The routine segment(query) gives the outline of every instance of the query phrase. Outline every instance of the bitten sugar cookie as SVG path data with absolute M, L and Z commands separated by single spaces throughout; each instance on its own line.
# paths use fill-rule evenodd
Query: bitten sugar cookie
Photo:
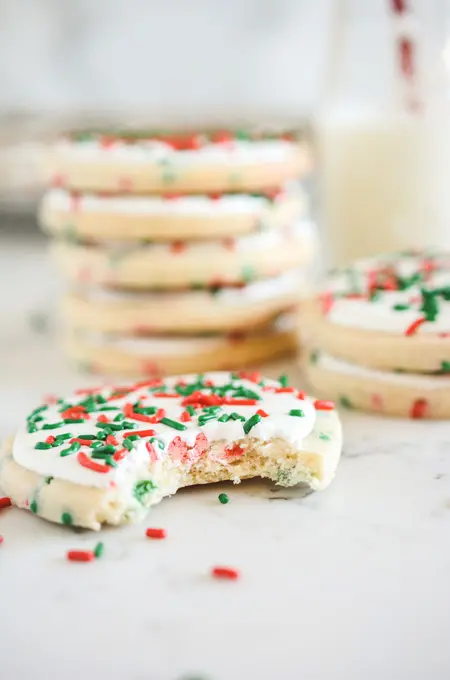
M 282 312 L 296 307 L 301 296 L 305 297 L 307 288 L 303 277 L 295 270 L 274 278 L 253 282 L 244 286 L 170 292 L 137 292 L 117 291 L 89 287 L 77 293 L 71 293 L 66 296 L 63 309 L 68 324 L 77 328 L 106 333 L 144 335 L 164 332 L 181 333 L 224 332 L 257 328 L 268 324 Z
M 163 196 L 84 195 L 59 189 L 51 189 L 43 198 L 39 219 L 44 229 L 52 235 L 72 238 L 98 240 L 117 239 L 131 241 L 147 240 L 164 241 L 180 239 L 194 240 L 240 236 L 256 231 L 277 228 L 296 221 L 305 211 L 306 199 L 300 187 L 292 187 L 272 191 L 265 194 L 211 194 L 202 196 L 174 194 Z
M 448 373 L 450 369 L 450 254 L 428 253 L 395 254 L 356 262 L 353 267 L 338 272 L 329 278 L 323 292 L 308 315 L 309 343 L 333 355 L 358 364 L 384 369 L 399 369 L 416 372 Z
M 240 333 L 202 337 L 191 336 L 179 337 L 168 336 L 152 337 L 125 337 L 83 332 L 76 329 L 68 333 L 66 345 L 68 355 L 81 368 L 94 373 L 104 373 L 112 375 L 157 376 L 183 372 L 199 372 L 207 370 L 217 370 L 237 367 L 241 368 L 265 362 L 296 351 L 298 340 L 296 330 L 280 328 L 276 324 L 271 328 L 254 333 Z
M 140 245 L 112 244 L 108 247 L 97 245 L 79 245 L 61 241 L 52 243 L 51 250 L 63 274 L 73 282 L 100 284 L 106 286 L 132 288 L 183 288 L 195 286 L 223 286 L 276 276 L 285 271 L 310 262 L 315 248 L 315 232 L 312 224 L 306 221 L 284 229 L 245 236 L 239 239 L 226 238 L 220 241 L 184 242 L 174 242 L 170 244 Z
M 306 376 L 312 387 L 320 393 L 325 394 L 346 407 L 376 412 L 389 415 L 407 417 L 417 419 L 450 419 L 450 376 L 441 375 L 435 376 L 421 374 L 397 373 L 367 368 L 318 352 L 312 351 L 306 360 L 305 365 Z
M 167 192 L 198 193 L 221 192 L 249 192 L 283 185 L 286 181 L 297 178 L 309 168 L 309 159 L 306 147 L 296 142 L 283 139 L 252 139 L 241 134 L 219 132 L 206 135 L 195 134 L 171 136 L 115 136 L 107 134 L 88 133 L 74 134 L 61 141 L 55 146 L 51 160 L 53 182 L 72 189 L 84 191 L 107 191 L 137 194 L 163 194 Z
M 333 478 L 341 452 L 341 429 L 338 417 L 330 402 L 315 401 L 296 389 L 287 386 L 284 378 L 279 382 L 262 378 L 256 373 L 248 374 L 248 378 L 228 373 L 214 373 L 201 376 L 188 375 L 139 383 L 130 386 L 82 390 L 53 404 L 39 406 L 32 411 L 14 438 L 8 440 L 0 451 L 0 486 L 17 505 L 51 521 L 98 530 L 102 524 L 122 524 L 141 518 L 149 507 L 184 486 L 227 480 L 238 481 L 252 477 L 266 477 L 283 486 L 305 482 L 314 489 L 324 489 Z

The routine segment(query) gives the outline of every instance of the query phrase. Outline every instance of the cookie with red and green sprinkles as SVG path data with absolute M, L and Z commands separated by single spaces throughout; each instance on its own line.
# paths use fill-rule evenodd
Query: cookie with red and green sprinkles
M 176 373 L 241 368 L 260 364 L 295 353 L 298 343 L 298 335 L 291 316 L 281 317 L 273 324 L 260 330 L 234 331 L 226 334 L 180 335 L 115 335 L 88 331 L 73 327 L 67 329 L 65 345 L 67 355 L 77 367 L 90 372 L 109 375 L 138 376 L 152 377 Z
M 205 194 L 212 192 L 252 192 L 281 186 L 287 181 L 297 178 L 309 170 L 310 164 L 309 150 L 305 144 L 293 138 L 271 137 L 251 134 L 244 131 L 221 131 L 163 134 L 142 131 L 133 133 L 117 132 L 82 132 L 65 135 L 55 146 L 51 155 L 50 169 L 51 181 L 56 186 L 84 192 L 113 192 L 123 194 L 164 194 L 168 193 Z
M 185 195 L 172 191 L 160 196 L 136 196 L 108 193 L 84 194 L 59 188 L 51 188 L 43 198 L 40 211 L 40 222 L 45 231 L 57 237 L 75 236 L 80 240 L 94 240 L 100 242 L 106 240 L 142 241 L 142 240 L 163 242 L 181 240 L 191 240 L 233 238 L 254 232 L 278 229 L 299 219 L 306 213 L 306 199 L 304 193 L 295 182 L 280 188 L 250 193 L 224 193 L 214 192 L 202 195 Z
M 309 384 L 319 394 L 326 394 L 340 406 L 347 409 L 354 409 L 414 419 L 450 419 L 450 371 L 434 375 L 421 373 L 396 372 L 361 366 L 316 350 L 310 350 L 304 361 L 305 374 Z
M 193 286 L 214 287 L 229 285 L 244 285 L 252 281 L 273 277 L 311 262 L 316 246 L 316 232 L 313 224 L 306 219 L 283 229 L 256 233 L 234 239 L 230 238 L 208 241 L 176 241 L 169 243 L 144 244 L 140 243 L 106 242 L 99 244 L 83 244 L 57 239 L 51 246 L 53 256 L 63 275 L 75 284 L 91 284 L 132 289 L 165 289 L 188 288 Z
M 334 476 L 341 452 L 342 438 L 339 418 L 332 402 L 316 400 L 290 384 L 286 376 L 273 380 L 262 377 L 258 371 L 237 373 L 227 372 L 185 375 L 98 388 L 80 389 L 70 395 L 39 405 L 28 414 L 15 436 L 5 441 L 0 451 L 0 485 L 12 503 L 50 521 L 97 530 L 104 524 L 118 525 L 141 519 L 150 507 L 183 486 L 227 480 L 236 482 L 249 477 L 263 477 L 283 486 L 291 486 L 303 481 L 316 491 L 325 488 Z
M 390 371 L 400 370 L 423 373 L 444 374 L 450 371 L 450 253 L 442 253 L 435 251 L 416 251 L 380 256 L 355 262 L 351 267 L 334 272 L 326 281 L 322 290 L 307 312 L 309 343 L 338 358 L 365 366 Z
M 308 286 L 304 276 L 296 269 L 284 274 L 259 281 L 252 281 L 242 286 L 218 286 L 200 290 L 170 291 L 137 291 L 115 290 L 92 286 L 84 286 L 66 295 L 63 308 L 64 315 L 69 325 L 83 330 L 120 335 L 150 336 L 156 334 L 172 333 L 193 335 L 206 332 L 227 333 L 231 331 L 243 331 L 267 327 L 282 313 L 295 310 L 301 299 L 307 295 Z

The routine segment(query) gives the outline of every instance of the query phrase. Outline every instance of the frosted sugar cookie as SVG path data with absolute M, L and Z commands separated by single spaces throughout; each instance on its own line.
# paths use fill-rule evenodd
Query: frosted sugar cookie
M 450 419 L 450 375 L 432 375 L 390 372 L 372 368 L 368 368 L 339 359 L 317 351 L 311 351 L 305 362 L 307 379 L 313 388 L 319 393 L 329 396 L 343 406 L 390 415 L 407 417 L 417 419 Z
M 44 229 L 51 234 L 98 241 L 115 239 L 130 241 L 148 240 L 159 241 L 205 239 L 241 236 L 252 232 L 281 227 L 294 222 L 305 212 L 306 198 L 298 186 L 292 186 L 257 194 L 231 194 L 185 195 L 173 193 L 162 196 L 131 196 L 104 194 L 82 194 L 55 188 L 50 190 L 43 199 L 39 218 Z
M 258 373 L 236 374 L 223 372 L 203 375 L 184 375 L 161 380 L 151 380 L 125 386 L 81 390 L 50 405 L 39 405 L 29 415 L 14 437 L 5 442 L 0 451 L 0 486 L 16 505 L 50 521 L 97 530 L 104 524 L 116 525 L 131 522 L 144 516 L 148 508 L 183 486 L 229 480 L 237 483 L 242 479 L 253 477 L 267 478 L 284 487 L 304 482 L 314 489 L 324 489 L 333 478 L 340 456 L 342 441 L 339 418 L 331 403 L 316 401 L 286 384 L 284 376 L 278 381 L 262 379 Z
M 206 286 L 213 287 L 248 282 L 254 279 L 269 278 L 309 262 L 313 255 L 315 244 L 315 232 L 312 224 L 305 221 L 281 230 L 254 234 L 235 239 L 229 238 L 218 241 L 184 242 L 174 242 L 169 244 L 135 245 L 130 244 L 86 245 L 75 244 L 56 240 L 50 248 L 63 274 L 72 282 L 99 284 L 107 286 L 140 289 L 158 288 L 166 289 Z
M 64 301 L 63 311 L 69 325 L 82 329 L 114 334 L 139 335 L 167 332 L 175 333 L 226 332 L 232 330 L 257 328 L 268 324 L 282 312 L 296 307 L 301 296 L 306 295 L 306 284 L 299 271 L 294 270 L 274 278 L 257 281 L 243 286 L 197 290 L 176 291 L 136 292 L 87 287 L 67 295 Z
M 180 336 L 128 337 L 85 332 L 75 329 L 68 331 L 66 340 L 67 354 L 80 368 L 92 372 L 112 375 L 157 376 L 183 372 L 196 372 L 234 368 L 241 368 L 269 361 L 278 357 L 295 352 L 298 342 L 296 330 L 286 324 L 278 323 L 271 327 L 257 332 L 245 333 L 239 331 L 225 335 L 197 336 Z
M 297 177 L 305 172 L 309 166 L 308 152 L 305 146 L 287 139 L 265 138 L 254 139 L 246 133 L 212 132 L 207 134 L 154 135 L 150 133 L 139 135 L 88 133 L 73 134 L 58 142 L 53 151 L 51 162 L 54 183 L 80 191 L 108 191 L 137 194 L 163 194 L 167 192 L 198 193 L 221 192 L 249 192 L 283 185 L 286 181 Z
M 308 319 L 309 343 L 333 355 L 358 364 L 384 369 L 399 369 L 415 372 L 449 373 L 450 369 L 450 254 L 431 252 L 386 255 L 356 262 L 353 267 L 335 273 L 328 279 L 322 293 L 312 307 Z

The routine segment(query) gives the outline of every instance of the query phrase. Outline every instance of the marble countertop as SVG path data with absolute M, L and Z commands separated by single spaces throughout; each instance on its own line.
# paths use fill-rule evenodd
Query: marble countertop
M 69 564 L 64 558 L 68 548 L 92 548 L 99 536 L 45 523 L 23 511 L 8 509 L 0 513 L 0 533 L 5 538 L 0 550 L 0 677 L 7 679 L 110 680 L 329 680 L 447 680 L 450 676 L 450 423 L 408 422 L 343 411 L 345 447 L 337 477 L 327 491 L 312 494 L 304 489 L 287 490 L 259 482 L 185 490 L 154 508 L 145 524 L 103 531 L 104 557 L 93 564 Z M 65 365 L 55 345 L 52 310 L 47 329 L 41 314 L 53 309 L 58 287 L 44 254 L 42 239 L 0 239 L 0 401 L 0 436 L 7 434 L 42 394 L 63 391 L 87 381 Z M 209 569 L 217 563 L 239 568 L 243 577 L 237 582 L 219 582 L 209 578 Z M 145 526 L 163 526 L 169 531 L 167 540 L 159 542 L 145 539 Z M 221 506 L 216 497 L 220 491 L 228 492 L 230 504 Z M 293 383 L 302 385 L 295 366 L 287 366 Z M 276 375 L 284 367 L 272 366 L 268 372 Z

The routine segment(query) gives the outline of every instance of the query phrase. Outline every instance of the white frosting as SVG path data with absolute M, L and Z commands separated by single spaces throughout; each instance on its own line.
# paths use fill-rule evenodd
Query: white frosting
M 235 140 L 225 143 L 208 143 L 196 150 L 174 150 L 168 143 L 149 139 L 131 143 L 119 140 L 106 149 L 96 140 L 83 141 L 79 142 L 67 140 L 62 140 L 55 145 L 57 153 L 69 161 L 98 163 L 109 162 L 128 162 L 144 165 L 150 163 L 168 163 L 172 166 L 178 166 L 185 167 L 191 165 L 244 165 L 279 163 L 288 162 L 297 151 L 298 145 L 289 141 L 277 139 L 248 141 L 244 140 Z
M 444 375 L 431 376 L 424 374 L 417 374 L 398 372 L 391 372 L 368 368 L 339 359 L 337 359 L 330 355 L 320 352 L 317 359 L 317 366 L 323 370 L 369 380 L 375 380 L 389 384 L 408 387 L 414 387 L 426 391 L 432 391 L 441 388 L 445 388 L 450 389 L 450 376 Z
M 232 248 L 237 251 L 245 252 L 256 250 L 265 250 L 278 247 L 291 241 L 314 242 L 316 235 L 315 225 L 310 221 L 305 219 L 281 229 L 276 229 L 248 234 L 232 240 Z M 194 253 L 200 257 L 213 256 L 220 257 L 222 251 L 230 249 L 230 243 L 225 239 L 220 240 L 213 240 L 182 242 L 186 250 L 176 253 L 176 257 L 182 258 L 184 252 Z M 115 251 L 126 253 L 138 250 L 148 250 L 165 256 L 173 251 L 173 243 L 145 243 L 137 245 L 129 242 L 105 240 L 99 246 Z
M 242 305 L 254 302 L 267 301 L 298 292 L 298 298 L 306 297 L 309 292 L 303 271 L 291 270 L 279 276 L 250 283 L 242 287 L 225 287 L 220 289 L 213 295 L 208 291 L 200 290 L 177 292 L 166 291 L 150 292 L 140 292 L 121 290 L 110 290 L 99 287 L 81 287 L 78 292 L 86 299 L 94 302 L 121 303 L 125 301 L 142 304 L 149 303 L 160 304 L 164 307 L 171 304 L 190 304 L 198 306 L 216 304 L 224 307 Z
M 331 276 L 324 287 L 324 291 L 332 291 L 336 296 L 327 317 L 330 322 L 345 326 L 369 330 L 403 334 L 410 325 L 423 315 L 421 297 L 421 287 L 427 290 L 444 287 L 450 287 L 450 255 L 433 256 L 439 270 L 431 273 L 427 279 L 402 290 L 380 291 L 377 298 L 372 301 L 366 298 L 358 299 L 345 298 L 338 295 L 353 293 L 362 293 L 367 296 L 368 272 L 380 267 L 389 266 L 399 277 L 409 277 L 420 271 L 425 256 L 391 255 L 357 261 L 351 269 L 341 271 Z M 450 332 L 450 301 L 445 301 L 441 295 L 437 297 L 439 312 L 435 321 L 427 321 L 417 329 L 416 334 L 434 334 Z M 392 307 L 399 304 L 410 304 L 409 309 L 398 311 Z
M 266 209 L 270 207 L 272 202 L 266 197 L 247 194 L 224 194 L 217 198 L 212 198 L 206 195 L 184 195 L 173 199 L 156 196 L 103 196 L 91 194 L 84 194 L 77 197 L 77 211 L 98 213 L 161 216 L 173 215 L 180 216 L 193 216 L 212 217 L 224 215 L 259 215 Z M 72 210 L 73 200 L 70 193 L 62 189 L 55 188 L 48 191 L 44 198 L 44 202 L 49 210 L 67 212 Z
M 204 432 L 209 444 L 220 441 L 222 453 L 228 444 L 249 438 L 264 440 L 280 437 L 299 450 L 307 437 L 308 450 L 325 449 L 326 442 L 319 440 L 319 432 L 314 434 L 316 412 L 311 398 L 299 399 L 297 391 L 286 393 L 265 392 L 262 387 L 248 380 L 234 380 L 229 372 L 207 373 L 203 379 L 213 381 L 215 387 L 233 382 L 236 387 L 241 386 L 256 393 L 261 398 L 251 405 L 222 405 L 220 414 L 238 413 L 248 420 L 259 408 L 268 413 L 246 435 L 241 420 L 230 420 L 226 423 L 215 420 L 199 425 L 197 416 L 203 413 L 202 408 L 198 408 L 191 421 L 182 423 L 187 427 L 180 431 L 162 423 L 139 422 L 126 416 L 126 421 L 136 425 L 113 433 L 118 442 L 116 449 L 122 449 L 123 435 L 125 431 L 153 429 L 163 445 L 161 449 L 154 442 L 154 448 L 158 456 L 167 457 L 169 444 L 178 437 L 189 446 L 194 446 L 197 435 Z M 61 458 L 60 451 L 68 447 L 69 438 L 63 445 L 44 450 L 35 449 L 36 443 L 44 441 L 50 435 L 56 436 L 69 433 L 75 437 L 82 435 L 96 435 L 103 430 L 97 426 L 97 419 L 104 405 L 119 407 L 117 411 L 109 410 L 102 412 L 112 421 L 127 403 L 135 404 L 139 400 L 142 407 L 154 406 L 165 410 L 167 417 L 180 422 L 180 415 L 186 409 L 182 404 L 184 397 L 171 398 L 157 397 L 146 387 L 137 387 L 123 398 L 110 401 L 106 404 L 97 404 L 97 410 L 90 414 L 90 418 L 79 424 L 66 424 L 56 429 L 41 429 L 37 432 L 28 433 L 25 425 L 17 432 L 13 447 L 13 457 L 18 464 L 41 475 L 65 480 L 86 486 L 107 487 L 113 482 L 125 485 L 132 481 L 149 478 L 151 465 L 146 445 L 148 436 L 137 439 L 133 442 L 133 450 L 106 473 L 99 473 L 82 466 L 77 459 L 77 451 Z M 39 414 L 44 418 L 36 424 L 40 429 L 45 424 L 61 421 L 61 406 L 51 405 Z M 165 379 L 168 393 L 173 393 L 175 385 L 181 380 L 188 384 L 197 381 L 197 376 L 188 375 Z M 71 395 L 65 401 L 76 405 L 85 399 L 87 395 Z M 111 393 L 111 388 L 101 388 L 98 393 L 107 399 Z M 264 379 L 264 384 L 279 388 L 278 381 Z M 82 445 L 80 451 L 90 456 L 94 449 Z M 290 411 L 301 409 L 303 416 L 289 415 Z M 200 390 L 205 394 L 212 394 L 211 388 L 205 387 Z M 321 429 L 326 423 L 326 415 L 322 415 Z M 234 397 L 234 388 L 224 396 Z M 102 460 L 93 461 L 102 464 Z

